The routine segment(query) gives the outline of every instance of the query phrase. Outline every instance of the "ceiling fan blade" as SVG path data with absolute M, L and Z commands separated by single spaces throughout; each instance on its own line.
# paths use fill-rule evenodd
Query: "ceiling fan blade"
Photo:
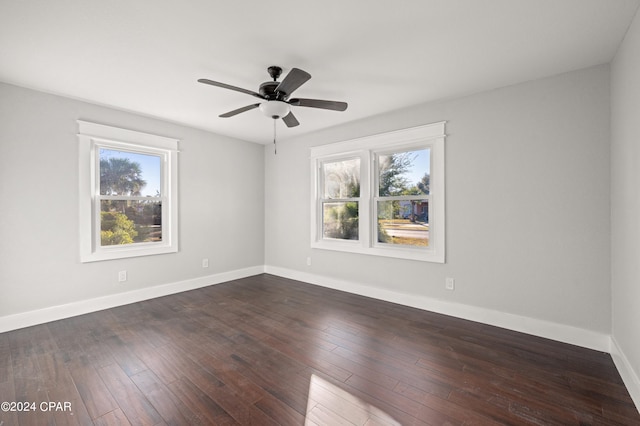
M 349 105 L 345 102 L 333 101 L 312 99 L 308 99 L 296 98 L 289 101 L 290 104 L 296 106 L 308 107 L 324 109 L 339 111 L 345 111 Z
M 290 111 L 287 115 L 282 118 L 286 125 L 289 128 L 298 126 L 300 124 L 292 112 Z
M 258 93 L 253 91 L 241 88 L 223 83 L 218 82 L 207 79 L 199 79 L 198 82 L 215 86 L 247 94 L 263 99 L 265 98 Z
M 276 88 L 276 92 L 281 92 L 287 97 L 290 95 L 298 88 L 311 78 L 310 74 L 300 69 L 296 68 L 292 68 L 291 70 L 283 80 Z
M 256 103 L 258 104 L 254 104 L 243 107 L 223 114 L 219 115 L 219 117 L 224 118 L 228 118 L 236 115 L 259 107 L 260 103 Z

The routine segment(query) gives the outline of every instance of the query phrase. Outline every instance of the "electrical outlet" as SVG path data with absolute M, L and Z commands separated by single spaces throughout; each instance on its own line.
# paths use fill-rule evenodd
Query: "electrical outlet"
M 307 258 L 306 262 L 307 266 L 311 266 L 312 262 L 311 257 L 307 257 Z
M 447 277 L 446 280 L 445 287 L 448 291 L 449 290 L 453 291 L 455 287 L 455 282 L 454 278 Z
M 209 259 L 207 258 L 203 258 L 202 261 L 202 267 L 204 268 L 208 268 L 209 266 Z
M 123 282 L 127 281 L 127 271 L 125 270 L 123 271 L 119 271 L 118 276 L 118 280 L 119 282 Z

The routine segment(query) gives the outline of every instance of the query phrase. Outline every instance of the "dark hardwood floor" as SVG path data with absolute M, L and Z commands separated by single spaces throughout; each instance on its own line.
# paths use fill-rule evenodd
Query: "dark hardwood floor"
M 12 402 L 13 408 L 28 408 L 36 411 L 0 411 L 0 425 L 107 425 L 116 424 L 166 425 L 228 424 L 345 425 L 547 424 L 640 424 L 640 417 L 609 355 L 532 336 L 267 275 L 262 275 L 219 285 L 0 334 L 0 401 Z

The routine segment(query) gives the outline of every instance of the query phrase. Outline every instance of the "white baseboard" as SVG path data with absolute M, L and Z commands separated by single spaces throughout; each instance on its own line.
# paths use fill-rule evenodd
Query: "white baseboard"
M 137 290 L 11 315 L 0 317 L 0 332 L 4 332 L 110 308 L 177 293 L 250 276 L 266 273 L 391 302 L 496 326 L 605 352 L 612 351 L 612 342 L 609 335 L 575 327 L 488 309 L 378 288 L 355 282 L 283 268 L 264 265 L 256 266 Z
M 568 325 L 559 324 L 543 320 L 467 305 L 421 296 L 391 291 L 362 284 L 294 270 L 266 265 L 265 272 L 271 274 L 304 282 L 373 298 L 469 320 L 571 344 L 608 353 L 611 346 L 610 335 Z
M 619 346 L 614 336 L 611 337 L 611 356 L 622 379 L 637 409 L 640 411 L 640 379 L 638 375 L 634 370 L 624 353 Z
M 70 303 L 22 313 L 0 317 L 0 333 L 84 314 L 146 300 L 182 292 L 264 273 L 264 265 L 252 267 L 220 273 L 192 279 L 130 291 L 102 297 Z

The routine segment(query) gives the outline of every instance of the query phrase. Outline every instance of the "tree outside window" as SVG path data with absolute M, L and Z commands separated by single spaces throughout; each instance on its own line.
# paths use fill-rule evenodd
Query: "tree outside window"
M 161 160 L 160 156 L 104 148 L 100 148 L 99 153 L 100 197 L 100 242 L 102 246 L 119 245 L 162 241 L 162 200 L 160 188 L 160 170 Z
M 424 149 L 378 154 L 377 159 L 378 193 L 376 200 L 378 243 L 422 247 L 429 246 L 430 149 Z

